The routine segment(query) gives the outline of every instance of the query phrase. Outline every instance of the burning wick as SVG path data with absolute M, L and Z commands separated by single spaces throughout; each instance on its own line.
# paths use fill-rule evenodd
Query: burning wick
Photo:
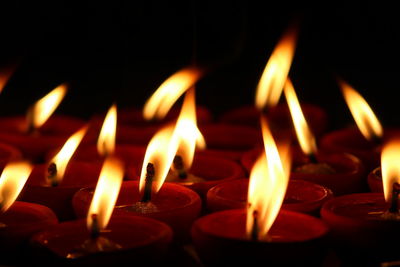
M 174 170 L 178 173 L 178 177 L 181 179 L 183 179 L 187 178 L 187 173 L 184 167 L 184 165 L 182 157 L 178 155 L 177 154 L 174 158 L 173 163 Z
M 27 126 L 26 133 L 29 134 L 34 134 L 36 130 L 36 128 L 34 126 L 34 121 L 35 117 L 33 109 L 33 106 L 32 106 L 28 109 L 27 114 Z
M 58 182 L 56 178 L 57 176 L 57 165 L 54 163 L 50 163 L 47 170 L 48 174 L 47 178 L 50 180 L 51 184 L 52 187 L 58 186 Z
M 259 230 L 258 223 L 258 211 L 256 210 L 254 210 L 252 215 L 253 217 L 253 224 L 251 234 L 251 240 L 254 241 L 258 241 Z
M 393 184 L 392 195 L 391 204 L 388 210 L 388 212 L 393 213 L 398 213 L 399 211 L 399 207 L 398 202 L 400 191 L 400 185 L 399 183 L 395 183 Z
M 152 185 L 155 173 L 154 165 L 152 163 L 148 163 L 147 167 L 146 168 L 146 172 L 145 185 L 144 192 L 143 196 L 141 200 L 142 203 L 150 202 L 151 201 Z
M 92 222 L 90 234 L 91 239 L 97 239 L 100 235 L 100 229 L 98 221 L 98 215 L 96 214 L 91 214 Z

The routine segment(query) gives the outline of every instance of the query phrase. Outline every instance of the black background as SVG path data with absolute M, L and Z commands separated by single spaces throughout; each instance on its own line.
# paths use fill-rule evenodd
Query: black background
M 318 5 L 301 1 L 296 4 L 286 1 L 176 1 L 129 0 L 104 2 L 96 1 L 2 1 L 0 5 L 0 64 L 4 67 L 10 64 L 17 64 L 16 71 L 0 95 L 0 115 L 24 113 L 28 106 L 60 83 L 68 81 L 71 90 L 57 112 L 86 117 L 100 111 L 105 111 L 114 100 L 121 106 L 141 106 L 162 81 L 177 70 L 191 63 L 195 52 L 198 63 L 218 67 L 199 83 L 197 93 L 199 104 L 209 107 L 215 115 L 234 107 L 253 103 L 255 87 L 272 50 L 283 31 L 294 18 L 301 18 L 300 38 L 291 71 L 291 77 L 301 100 L 321 105 L 327 109 L 333 127 L 340 127 L 353 122 L 351 116 L 344 103 L 333 75 L 339 75 L 355 87 L 367 100 L 385 125 L 399 125 L 399 64 L 400 32 L 398 11 L 394 2 L 378 1 L 323 1 Z

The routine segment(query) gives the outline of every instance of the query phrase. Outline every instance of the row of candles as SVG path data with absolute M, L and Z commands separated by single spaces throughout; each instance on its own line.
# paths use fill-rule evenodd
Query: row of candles
M 194 84 L 205 74 L 200 69 L 192 67 L 181 70 L 166 80 L 147 101 L 142 112 L 130 109 L 119 111 L 114 104 L 104 118 L 97 116 L 88 124 L 71 117 L 51 116 L 68 90 L 62 84 L 29 108 L 27 117 L 0 118 L 0 161 L 3 169 L 0 180 L 0 246 L 12 261 L 22 247 L 32 256 L 46 262 L 71 262 L 109 264 L 119 262 L 151 263 L 162 260 L 172 245 L 192 242 L 202 262 L 209 265 L 245 261 L 249 264 L 262 261 L 274 264 L 320 264 L 327 239 L 340 253 L 351 250 L 354 255 L 372 250 L 374 255 L 362 257 L 378 261 L 395 258 L 395 250 L 389 246 L 387 240 L 397 237 L 399 214 L 398 202 L 400 171 L 397 164 L 400 160 L 400 142 L 395 140 L 396 130 L 385 131 L 363 97 L 344 81 L 340 81 L 343 95 L 359 128 L 338 130 L 327 134 L 318 142 L 326 127 L 326 115 L 320 107 L 300 103 L 288 75 L 295 48 L 297 33 L 290 29 L 278 43 L 267 64 L 258 86 L 255 107 L 244 107 L 225 113 L 218 123 L 210 123 L 210 115 L 206 108 L 196 108 Z M 173 105 L 184 94 L 181 111 L 174 110 Z M 287 105 L 278 103 L 283 92 Z M 290 145 L 295 135 L 298 145 Z M 367 180 L 372 193 L 366 193 Z M 381 150 L 383 136 L 388 139 Z

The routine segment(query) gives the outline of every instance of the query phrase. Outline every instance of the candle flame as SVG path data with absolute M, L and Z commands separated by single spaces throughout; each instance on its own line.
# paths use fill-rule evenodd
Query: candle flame
M 33 167 L 27 162 L 21 161 L 19 162 L 14 162 L 7 164 L 2 173 L 0 177 L 0 208 L 1 212 L 7 211 L 9 207 L 13 204 L 18 196 L 22 190 L 31 172 Z
M 348 84 L 344 81 L 340 81 L 341 88 L 346 102 L 355 121 L 359 129 L 362 134 L 367 140 L 371 140 L 375 138 L 380 138 L 383 134 L 383 129 L 379 121 L 374 113 L 368 104 L 362 96 Z
M 206 145 L 204 138 L 197 126 L 196 114 L 195 93 L 195 89 L 191 88 L 186 92 L 182 108 L 175 127 L 173 137 L 179 139 L 176 141 L 178 145 L 177 151 L 177 155 L 182 156 L 183 164 L 187 170 L 191 167 L 193 160 L 196 146 L 201 149 L 204 149 Z
M 381 165 L 382 179 L 385 198 L 386 202 L 391 202 L 393 184 L 398 183 L 400 184 L 400 139 L 395 139 L 391 140 L 385 144 L 382 150 L 381 159 Z
M 68 139 L 61 149 L 53 158 L 50 162 L 54 164 L 55 164 L 56 170 L 55 176 L 51 178 L 51 182 L 57 184 L 63 179 L 66 168 L 70 160 L 83 138 L 87 131 L 88 128 L 89 127 L 85 126 L 79 130 L 72 135 Z
M 98 153 L 103 156 L 110 155 L 114 152 L 115 148 L 116 131 L 117 119 L 117 108 L 115 104 L 110 107 L 110 108 L 106 116 L 98 138 L 97 147 Z
M 15 63 L 14 65 L 8 66 L 0 71 L 0 93 L 2 92 L 7 83 L 14 72 L 16 67 Z
M 275 48 L 270 57 L 262 75 L 257 86 L 255 104 L 260 111 L 266 107 L 274 107 L 278 102 L 280 97 L 291 66 L 295 50 L 297 39 L 297 31 L 293 28 L 286 32 Z
M 28 121 L 31 126 L 36 129 L 43 125 L 53 113 L 59 105 L 64 97 L 67 91 L 66 85 L 62 84 L 54 89 L 49 93 L 34 104 L 31 109 L 28 113 Z
M 150 120 L 155 118 L 160 119 L 164 118 L 172 106 L 183 93 L 191 87 L 199 80 L 202 75 L 202 71 L 196 68 L 186 68 L 179 71 L 171 76 L 160 85 L 160 86 L 154 93 L 146 102 L 143 111 L 143 115 L 146 120 Z
M 174 125 L 164 127 L 164 128 L 157 132 L 150 141 L 147 147 L 143 163 L 142 168 L 140 179 L 140 191 L 142 192 L 144 188 L 145 184 L 147 168 L 148 163 L 152 163 L 154 167 L 154 176 L 153 178 L 154 192 L 158 192 L 161 188 L 165 180 L 177 151 L 178 145 L 178 139 L 173 137 L 174 129 Z
M 105 161 L 102 168 L 96 187 L 92 201 L 88 211 L 87 220 L 87 226 L 90 232 L 93 228 L 93 215 L 96 215 L 98 227 L 100 231 L 101 230 L 106 228 L 111 216 L 119 193 L 123 178 L 124 172 L 123 162 L 114 157 L 108 157 Z
M 306 121 L 294 88 L 292 83 L 289 78 L 285 83 L 284 92 L 289 108 L 294 126 L 299 144 L 303 152 L 307 155 L 311 155 L 317 153 L 317 147 L 315 138 L 310 129 Z
M 290 158 L 287 150 L 278 148 L 270 131 L 266 121 L 262 119 L 262 128 L 265 152 L 257 160 L 251 171 L 248 192 L 248 202 L 246 230 L 248 235 L 251 237 L 255 224 L 258 230 L 258 240 L 266 240 L 268 232 L 277 216 L 284 199 L 288 183 L 290 171 Z M 257 220 L 254 220 L 254 213 L 257 212 Z

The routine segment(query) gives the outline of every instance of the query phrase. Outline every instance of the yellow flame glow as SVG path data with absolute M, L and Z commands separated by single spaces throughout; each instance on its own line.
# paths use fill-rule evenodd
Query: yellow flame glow
M 106 228 L 111 216 L 119 193 L 123 178 L 124 172 L 124 167 L 122 162 L 116 158 L 111 156 L 112 157 L 107 157 L 104 163 L 97 183 L 93 198 L 88 212 L 87 219 L 87 226 L 90 232 L 92 228 L 93 220 L 93 215 L 97 215 L 98 225 L 99 229 L 101 230 Z
M 367 140 L 371 140 L 375 138 L 380 138 L 383 134 L 383 129 L 379 121 L 374 113 L 368 104 L 362 96 L 348 84 L 344 81 L 340 81 L 341 88 L 346 102 L 359 129 L 362 134 Z
M 62 84 L 54 89 L 49 93 L 35 103 L 30 111 L 31 114 L 28 115 L 29 120 L 31 120 L 32 126 L 36 129 L 43 125 L 52 114 L 59 105 L 64 97 L 67 91 L 66 85 Z
M 302 150 L 305 154 L 310 155 L 317 153 L 317 147 L 315 138 L 310 129 L 306 121 L 294 88 L 292 83 L 289 78 L 285 83 L 284 92 L 285 96 L 288 104 L 292 119 L 295 129 L 298 141 Z
M 111 106 L 111 107 L 107 113 L 102 127 L 99 136 L 97 144 L 97 149 L 99 154 L 103 156 L 110 155 L 114 152 L 115 148 L 116 129 L 117 121 L 117 108 L 115 104 Z
M 71 136 L 69 138 L 58 153 L 56 154 L 50 162 L 55 164 L 57 169 L 57 171 L 56 176 L 51 180 L 54 182 L 58 183 L 63 179 L 66 168 L 71 158 L 82 140 L 87 131 L 88 128 L 89 127 L 85 126 L 76 132 Z
M 155 118 L 160 119 L 164 118 L 172 106 L 182 94 L 196 83 L 201 77 L 202 73 L 199 69 L 193 68 L 187 68 L 179 71 L 171 76 L 165 81 L 159 87 L 154 93 L 146 102 L 143 111 L 143 115 L 146 120 L 150 120 Z
M 150 141 L 147 147 L 143 163 L 140 180 L 140 192 L 144 189 L 146 175 L 146 171 L 148 163 L 152 163 L 154 167 L 155 174 L 153 180 L 153 184 L 155 188 L 154 192 L 158 192 L 161 188 L 165 180 L 177 151 L 178 145 L 178 139 L 173 137 L 174 125 L 165 127 L 156 133 Z
M 0 180 L 0 211 L 4 212 L 12 205 L 17 198 L 24 186 L 32 170 L 32 165 L 27 162 L 13 162 L 8 164 L 4 169 L 1 175 Z
M 282 93 L 283 88 L 288 75 L 293 58 L 297 39 L 297 31 L 293 29 L 290 29 L 279 42 L 272 53 L 257 86 L 255 104 L 260 111 L 266 107 L 272 107 L 277 104 Z
M 177 155 L 181 156 L 185 167 L 187 170 L 191 167 L 193 160 L 196 146 L 201 149 L 204 149 L 206 145 L 204 138 L 197 126 L 196 114 L 195 93 L 195 89 L 191 88 L 186 92 L 182 108 L 175 127 L 173 138 L 177 138 L 178 147 L 177 151 Z
M 381 165 L 382 179 L 385 198 L 386 202 L 391 202 L 392 192 L 394 182 L 400 184 L 400 139 L 396 140 L 392 140 L 386 143 L 382 149 L 381 160 Z
M 277 216 L 284 199 L 288 183 L 290 171 L 290 160 L 288 151 L 283 149 L 279 150 L 270 131 L 266 121 L 261 120 L 265 152 L 257 160 L 251 171 L 248 193 L 248 199 L 247 220 L 246 227 L 247 233 L 250 237 L 255 223 L 258 229 L 258 240 L 265 240 L 268 232 Z M 253 213 L 257 210 L 257 221 L 254 220 Z

